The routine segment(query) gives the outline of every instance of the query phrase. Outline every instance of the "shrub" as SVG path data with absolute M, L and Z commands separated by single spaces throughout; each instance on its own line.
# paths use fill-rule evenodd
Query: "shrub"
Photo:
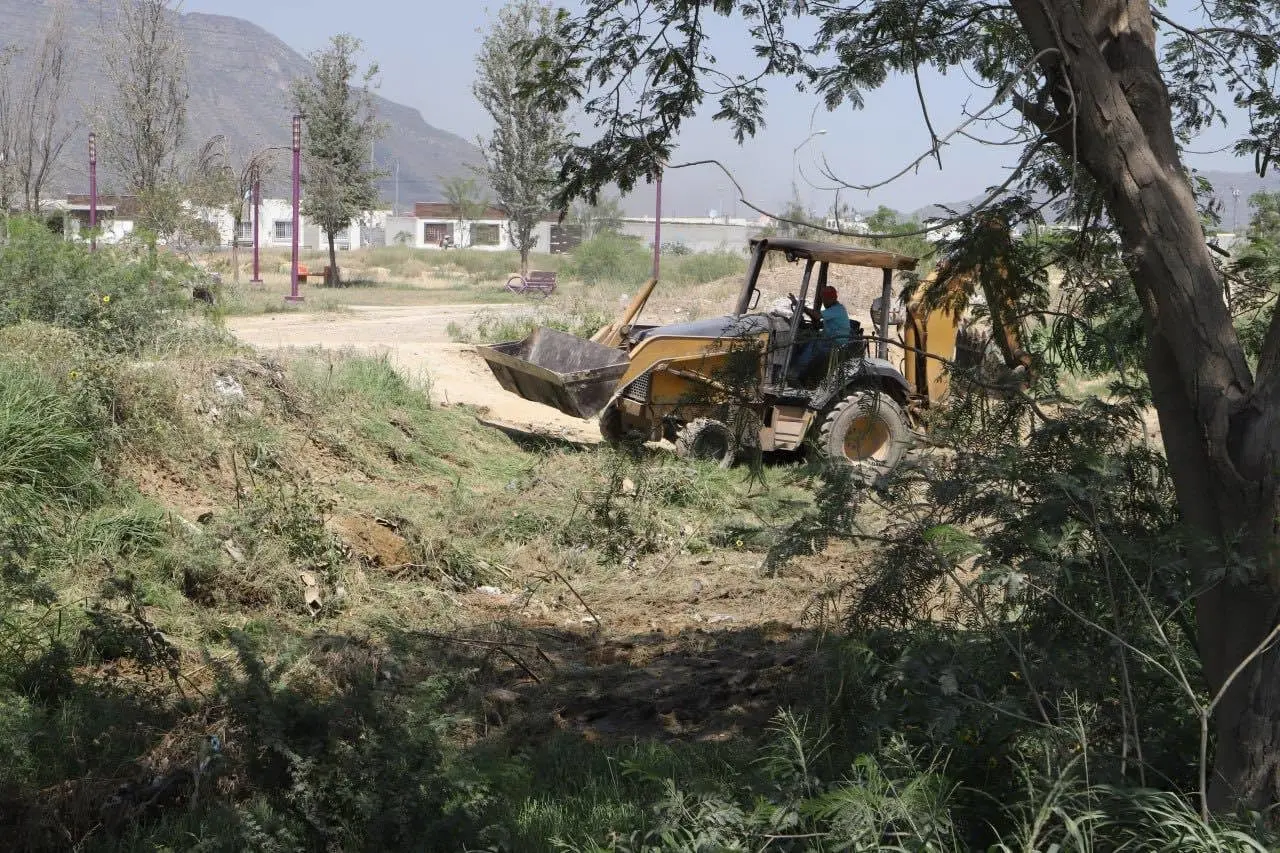
M 165 325 L 173 320 L 173 311 L 186 301 L 194 271 L 190 266 L 163 254 L 150 259 L 142 250 L 129 247 L 102 247 L 94 254 L 81 245 L 65 241 L 36 222 L 20 218 L 9 223 L 9 238 L 0 249 L 0 325 L 6 326 L 25 321 L 39 321 L 81 331 L 94 345 L 108 352 L 136 353 Z
M 640 242 L 612 233 L 604 233 L 580 244 L 574 251 L 562 270 L 566 275 L 577 278 L 589 285 L 608 283 L 641 283 L 651 275 L 652 257 Z

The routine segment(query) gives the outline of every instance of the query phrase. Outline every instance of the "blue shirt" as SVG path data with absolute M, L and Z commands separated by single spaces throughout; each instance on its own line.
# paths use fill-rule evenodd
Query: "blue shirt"
M 850 325 L 849 316 L 845 307 L 838 302 L 823 308 L 821 314 L 823 338 L 841 346 L 848 344 L 850 340 Z

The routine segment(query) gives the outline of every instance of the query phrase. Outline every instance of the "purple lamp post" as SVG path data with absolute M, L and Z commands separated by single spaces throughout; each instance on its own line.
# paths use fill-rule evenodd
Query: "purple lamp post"
M 299 303 L 305 300 L 298 292 L 299 276 L 299 239 L 300 217 L 301 143 L 301 131 L 302 115 L 294 115 L 292 127 L 293 178 L 292 189 L 292 252 L 291 275 L 291 290 L 285 301 L 291 303 Z
M 261 212 L 261 196 L 260 177 L 255 169 L 252 190 L 252 218 L 253 240 L 253 275 L 250 283 L 259 285 L 263 284 L 260 274 L 260 250 Z
M 659 276 L 661 244 L 662 192 L 662 172 L 659 168 L 656 183 L 656 205 L 654 239 L 654 252 L 652 277 L 656 280 Z
M 91 251 L 96 251 L 97 201 L 97 181 L 96 177 L 97 167 L 96 133 L 91 132 L 88 139 L 89 153 L 90 208 L 89 213 L 89 220 Z

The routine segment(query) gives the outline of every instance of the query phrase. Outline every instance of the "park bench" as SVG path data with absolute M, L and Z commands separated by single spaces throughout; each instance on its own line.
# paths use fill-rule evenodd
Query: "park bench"
M 527 276 L 513 275 L 507 281 L 505 289 L 511 293 L 525 295 L 532 293 L 546 297 L 553 293 L 556 287 L 556 273 L 552 271 L 530 271 Z

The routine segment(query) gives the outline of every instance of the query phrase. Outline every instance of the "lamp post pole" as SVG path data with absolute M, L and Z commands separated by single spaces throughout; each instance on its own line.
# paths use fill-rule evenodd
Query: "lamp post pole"
M 253 268 L 253 275 L 250 283 L 259 285 L 263 284 L 260 273 L 260 243 L 261 221 L 261 193 L 260 176 L 255 168 L 252 190 Z
M 653 250 L 653 265 L 652 276 L 655 280 L 659 278 L 661 245 L 662 194 L 662 172 L 660 166 L 656 181 L 654 243 Z
M 297 304 L 305 300 L 298 292 L 299 278 L 300 187 L 301 171 L 301 131 L 302 115 L 294 115 L 292 127 L 292 152 L 293 156 L 292 191 L 292 242 L 291 283 L 290 294 L 284 298 L 286 302 Z
M 96 251 L 97 201 L 97 164 L 96 133 L 90 132 L 88 142 L 89 152 L 90 209 L 89 213 L 90 245 L 91 252 Z

